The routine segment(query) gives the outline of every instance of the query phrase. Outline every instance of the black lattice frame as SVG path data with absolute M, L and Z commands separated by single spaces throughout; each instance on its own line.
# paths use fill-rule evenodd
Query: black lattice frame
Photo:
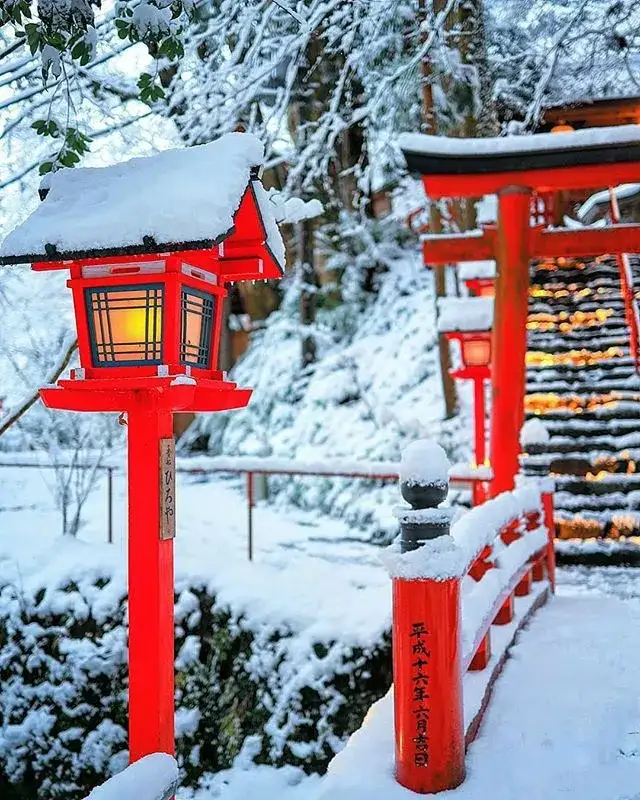
M 182 287 L 180 304 L 181 312 L 180 357 L 180 363 L 186 366 L 191 366 L 208 370 L 211 359 L 213 322 L 214 323 L 216 296 L 191 287 Z M 200 330 L 200 340 L 198 345 L 190 345 L 186 344 L 187 322 L 188 313 L 197 313 L 203 317 Z M 189 305 L 189 295 L 196 296 L 202 300 L 202 306 L 199 305 L 190 310 Z M 195 349 L 195 354 L 189 353 Z
M 157 308 L 163 312 L 164 300 L 164 285 L 159 283 L 109 287 L 109 286 L 85 288 L 85 296 L 93 367 L 99 368 L 156 365 L 163 364 L 163 345 L 162 336 L 158 339 L 158 319 Z M 139 305 L 126 306 L 131 309 L 141 308 L 145 309 L 145 342 L 114 342 L 111 327 L 109 311 L 117 310 L 112 295 L 136 292 L 145 291 L 144 301 Z M 139 346 L 144 345 L 144 358 L 116 359 L 116 348 Z M 102 344 L 98 344 L 97 340 L 94 313 L 97 312 L 102 340 Z M 106 317 L 106 329 L 102 322 Z M 162 320 L 159 328 L 162 330 Z

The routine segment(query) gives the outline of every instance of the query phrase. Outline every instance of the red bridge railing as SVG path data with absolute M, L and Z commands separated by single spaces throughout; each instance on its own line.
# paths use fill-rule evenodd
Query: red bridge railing
M 495 626 L 509 626 L 509 644 L 529 616 L 546 601 L 555 584 L 555 569 L 552 494 L 531 483 L 501 495 L 471 510 L 449 529 L 451 510 L 437 507 L 448 491 L 446 480 L 435 493 L 433 485 L 402 482 L 403 495 L 413 507 L 396 511 L 401 525 L 401 540 L 384 556 L 393 580 L 393 610 L 394 704 L 396 780 L 414 793 L 435 793 L 456 787 L 464 780 L 465 747 L 475 738 L 491 695 L 492 687 L 504 664 L 508 647 L 493 655 L 491 641 Z M 464 702 L 464 676 L 467 671 L 486 671 L 485 689 L 476 708 Z

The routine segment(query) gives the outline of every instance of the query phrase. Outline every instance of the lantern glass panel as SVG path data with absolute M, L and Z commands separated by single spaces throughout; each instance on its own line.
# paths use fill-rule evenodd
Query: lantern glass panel
M 85 292 L 93 363 L 95 367 L 110 367 L 134 365 L 150 365 L 162 363 L 162 324 L 164 289 L 162 283 L 131 286 L 88 288 Z
M 491 344 L 489 338 L 485 339 L 465 339 L 462 344 L 463 354 L 463 360 L 466 366 L 486 366 L 490 363 L 491 351 Z
M 215 297 L 210 294 L 193 289 L 183 288 L 181 298 L 181 331 L 180 360 L 182 364 L 205 369 L 209 368 L 211 357 L 213 324 L 215 308 Z

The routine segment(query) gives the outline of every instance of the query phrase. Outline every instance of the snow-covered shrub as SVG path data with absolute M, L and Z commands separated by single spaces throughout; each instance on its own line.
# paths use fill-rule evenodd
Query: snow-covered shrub
M 390 644 L 387 636 L 369 649 L 349 647 L 336 640 L 311 642 L 288 627 L 258 626 L 253 630 L 244 616 L 220 604 L 204 585 L 181 586 L 176 604 L 176 664 L 177 752 L 186 786 L 194 786 L 202 775 L 228 768 L 248 741 L 258 763 L 301 766 L 307 771 L 322 771 L 350 733 L 360 725 L 368 707 L 386 692 L 391 681 Z M 0 797 L 4 800 L 81 800 L 89 790 L 126 765 L 127 737 L 126 598 L 123 580 L 97 571 L 31 593 L 9 584 L 0 588 Z

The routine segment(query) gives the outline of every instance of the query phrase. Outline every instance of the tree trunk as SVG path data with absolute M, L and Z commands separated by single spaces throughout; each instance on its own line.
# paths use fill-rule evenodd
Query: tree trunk
M 445 411 L 445 418 L 450 418 L 456 414 L 458 404 L 456 387 L 453 379 L 450 374 L 451 362 L 449 343 L 445 336 L 440 333 L 439 338 L 439 355 Z M 437 133 L 437 121 L 433 94 L 432 79 L 433 72 L 430 58 L 426 57 L 422 62 L 423 90 L 422 125 L 424 132 L 433 135 Z M 444 297 L 446 293 L 446 266 L 441 266 L 433 267 L 436 298 Z M 438 206 L 434 203 L 430 204 L 430 233 L 442 233 L 442 220 Z M 433 12 L 436 16 L 444 8 L 445 0 L 433 0 Z M 420 18 L 427 18 L 427 4 L 429 0 L 419 0 Z
M 302 365 L 304 369 L 316 361 L 317 352 L 316 341 L 313 333 L 308 327 L 314 325 L 316 320 L 316 300 L 317 278 L 314 263 L 314 220 L 305 220 L 300 226 L 301 243 L 300 250 L 300 262 L 302 289 L 300 299 L 300 320 L 302 328 Z

